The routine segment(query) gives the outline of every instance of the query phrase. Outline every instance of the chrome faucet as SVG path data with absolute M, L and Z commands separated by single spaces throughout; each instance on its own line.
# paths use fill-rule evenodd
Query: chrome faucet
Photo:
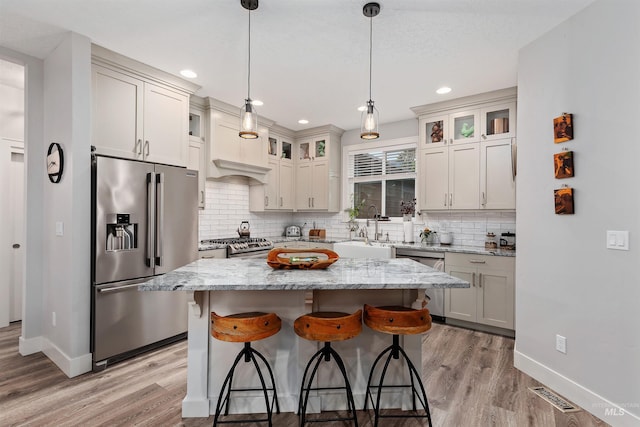
M 379 213 L 376 206 L 374 205 L 370 205 L 367 212 L 367 219 L 366 224 L 368 228 L 369 224 L 369 214 L 372 208 L 374 209 L 374 215 L 373 220 L 374 218 L 375 226 L 374 241 L 378 241 L 378 240 L 382 235 L 382 233 L 379 233 L 378 225 Z

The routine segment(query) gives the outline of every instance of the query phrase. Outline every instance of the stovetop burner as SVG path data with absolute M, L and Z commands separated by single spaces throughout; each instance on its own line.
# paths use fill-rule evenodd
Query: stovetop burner
M 202 240 L 200 245 L 227 245 L 227 251 L 229 256 L 243 253 L 259 251 L 267 251 L 273 248 L 273 243 L 265 238 L 233 237 L 235 238 L 226 238 Z

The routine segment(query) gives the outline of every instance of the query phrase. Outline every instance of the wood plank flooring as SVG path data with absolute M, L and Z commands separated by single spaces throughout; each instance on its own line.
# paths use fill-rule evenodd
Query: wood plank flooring
M 112 366 L 100 373 L 89 373 L 70 380 L 41 353 L 23 357 L 18 354 L 18 338 L 20 334 L 20 322 L 0 330 L 0 426 L 174 426 L 197 427 L 212 425 L 212 418 L 181 419 L 181 402 L 186 392 L 186 341 L 181 342 Z M 529 391 L 528 387 L 538 385 L 533 379 L 513 368 L 513 339 L 437 324 L 423 338 L 424 379 L 435 426 L 442 427 L 572 427 L 609 426 L 585 411 L 563 414 Z M 409 427 L 427 425 L 424 420 L 410 419 L 398 420 L 388 419 L 380 422 L 381 427 Z M 298 418 L 294 413 L 275 415 L 274 427 L 297 426 Z M 358 411 L 359 426 L 368 427 L 373 425 L 370 414 Z M 342 426 L 348 423 L 336 422 L 331 426 Z

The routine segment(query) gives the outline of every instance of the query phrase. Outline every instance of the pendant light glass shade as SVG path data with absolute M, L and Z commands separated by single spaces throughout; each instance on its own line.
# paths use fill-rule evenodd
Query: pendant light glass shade
M 375 108 L 374 101 L 370 100 L 367 103 L 367 108 L 362 112 L 361 127 L 361 139 L 370 140 L 379 138 L 378 123 L 379 123 L 378 110 Z
M 248 62 L 247 97 L 244 104 L 240 109 L 239 120 L 240 120 L 239 129 L 239 137 L 246 139 L 255 139 L 259 137 L 258 130 L 258 117 L 252 102 L 250 95 L 251 58 L 251 11 L 258 9 L 258 0 L 241 0 L 242 7 L 248 10 Z
M 367 3 L 363 8 L 363 14 L 370 19 L 369 73 L 369 99 L 367 102 L 367 107 L 365 111 L 363 111 L 361 121 L 361 139 L 370 140 L 379 138 L 378 124 L 379 122 L 378 111 L 375 107 L 371 94 L 372 80 L 372 19 L 380 13 L 380 5 L 377 3 Z
M 250 98 L 246 98 L 244 106 L 240 108 L 240 127 L 239 136 L 246 139 L 256 139 L 259 135 L 257 129 L 257 125 L 258 119 L 257 114 Z

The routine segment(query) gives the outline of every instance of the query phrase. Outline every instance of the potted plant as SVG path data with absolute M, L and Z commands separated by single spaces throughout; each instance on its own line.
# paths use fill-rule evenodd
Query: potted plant
M 420 232 L 421 243 L 433 243 L 433 239 L 435 238 L 436 231 L 430 229 L 426 227 Z
M 402 215 L 403 215 L 403 221 L 411 221 L 412 218 L 415 213 L 416 198 L 412 200 L 407 202 L 403 201 L 401 201 L 401 206 L 400 210 Z
M 345 210 L 348 214 L 349 218 L 348 223 L 348 227 L 350 235 L 351 240 L 351 233 L 358 230 L 358 225 L 356 220 L 359 215 L 360 210 L 365 204 L 365 199 L 362 199 L 360 202 L 356 203 L 354 198 L 354 194 L 352 192 L 351 197 L 351 207 Z

